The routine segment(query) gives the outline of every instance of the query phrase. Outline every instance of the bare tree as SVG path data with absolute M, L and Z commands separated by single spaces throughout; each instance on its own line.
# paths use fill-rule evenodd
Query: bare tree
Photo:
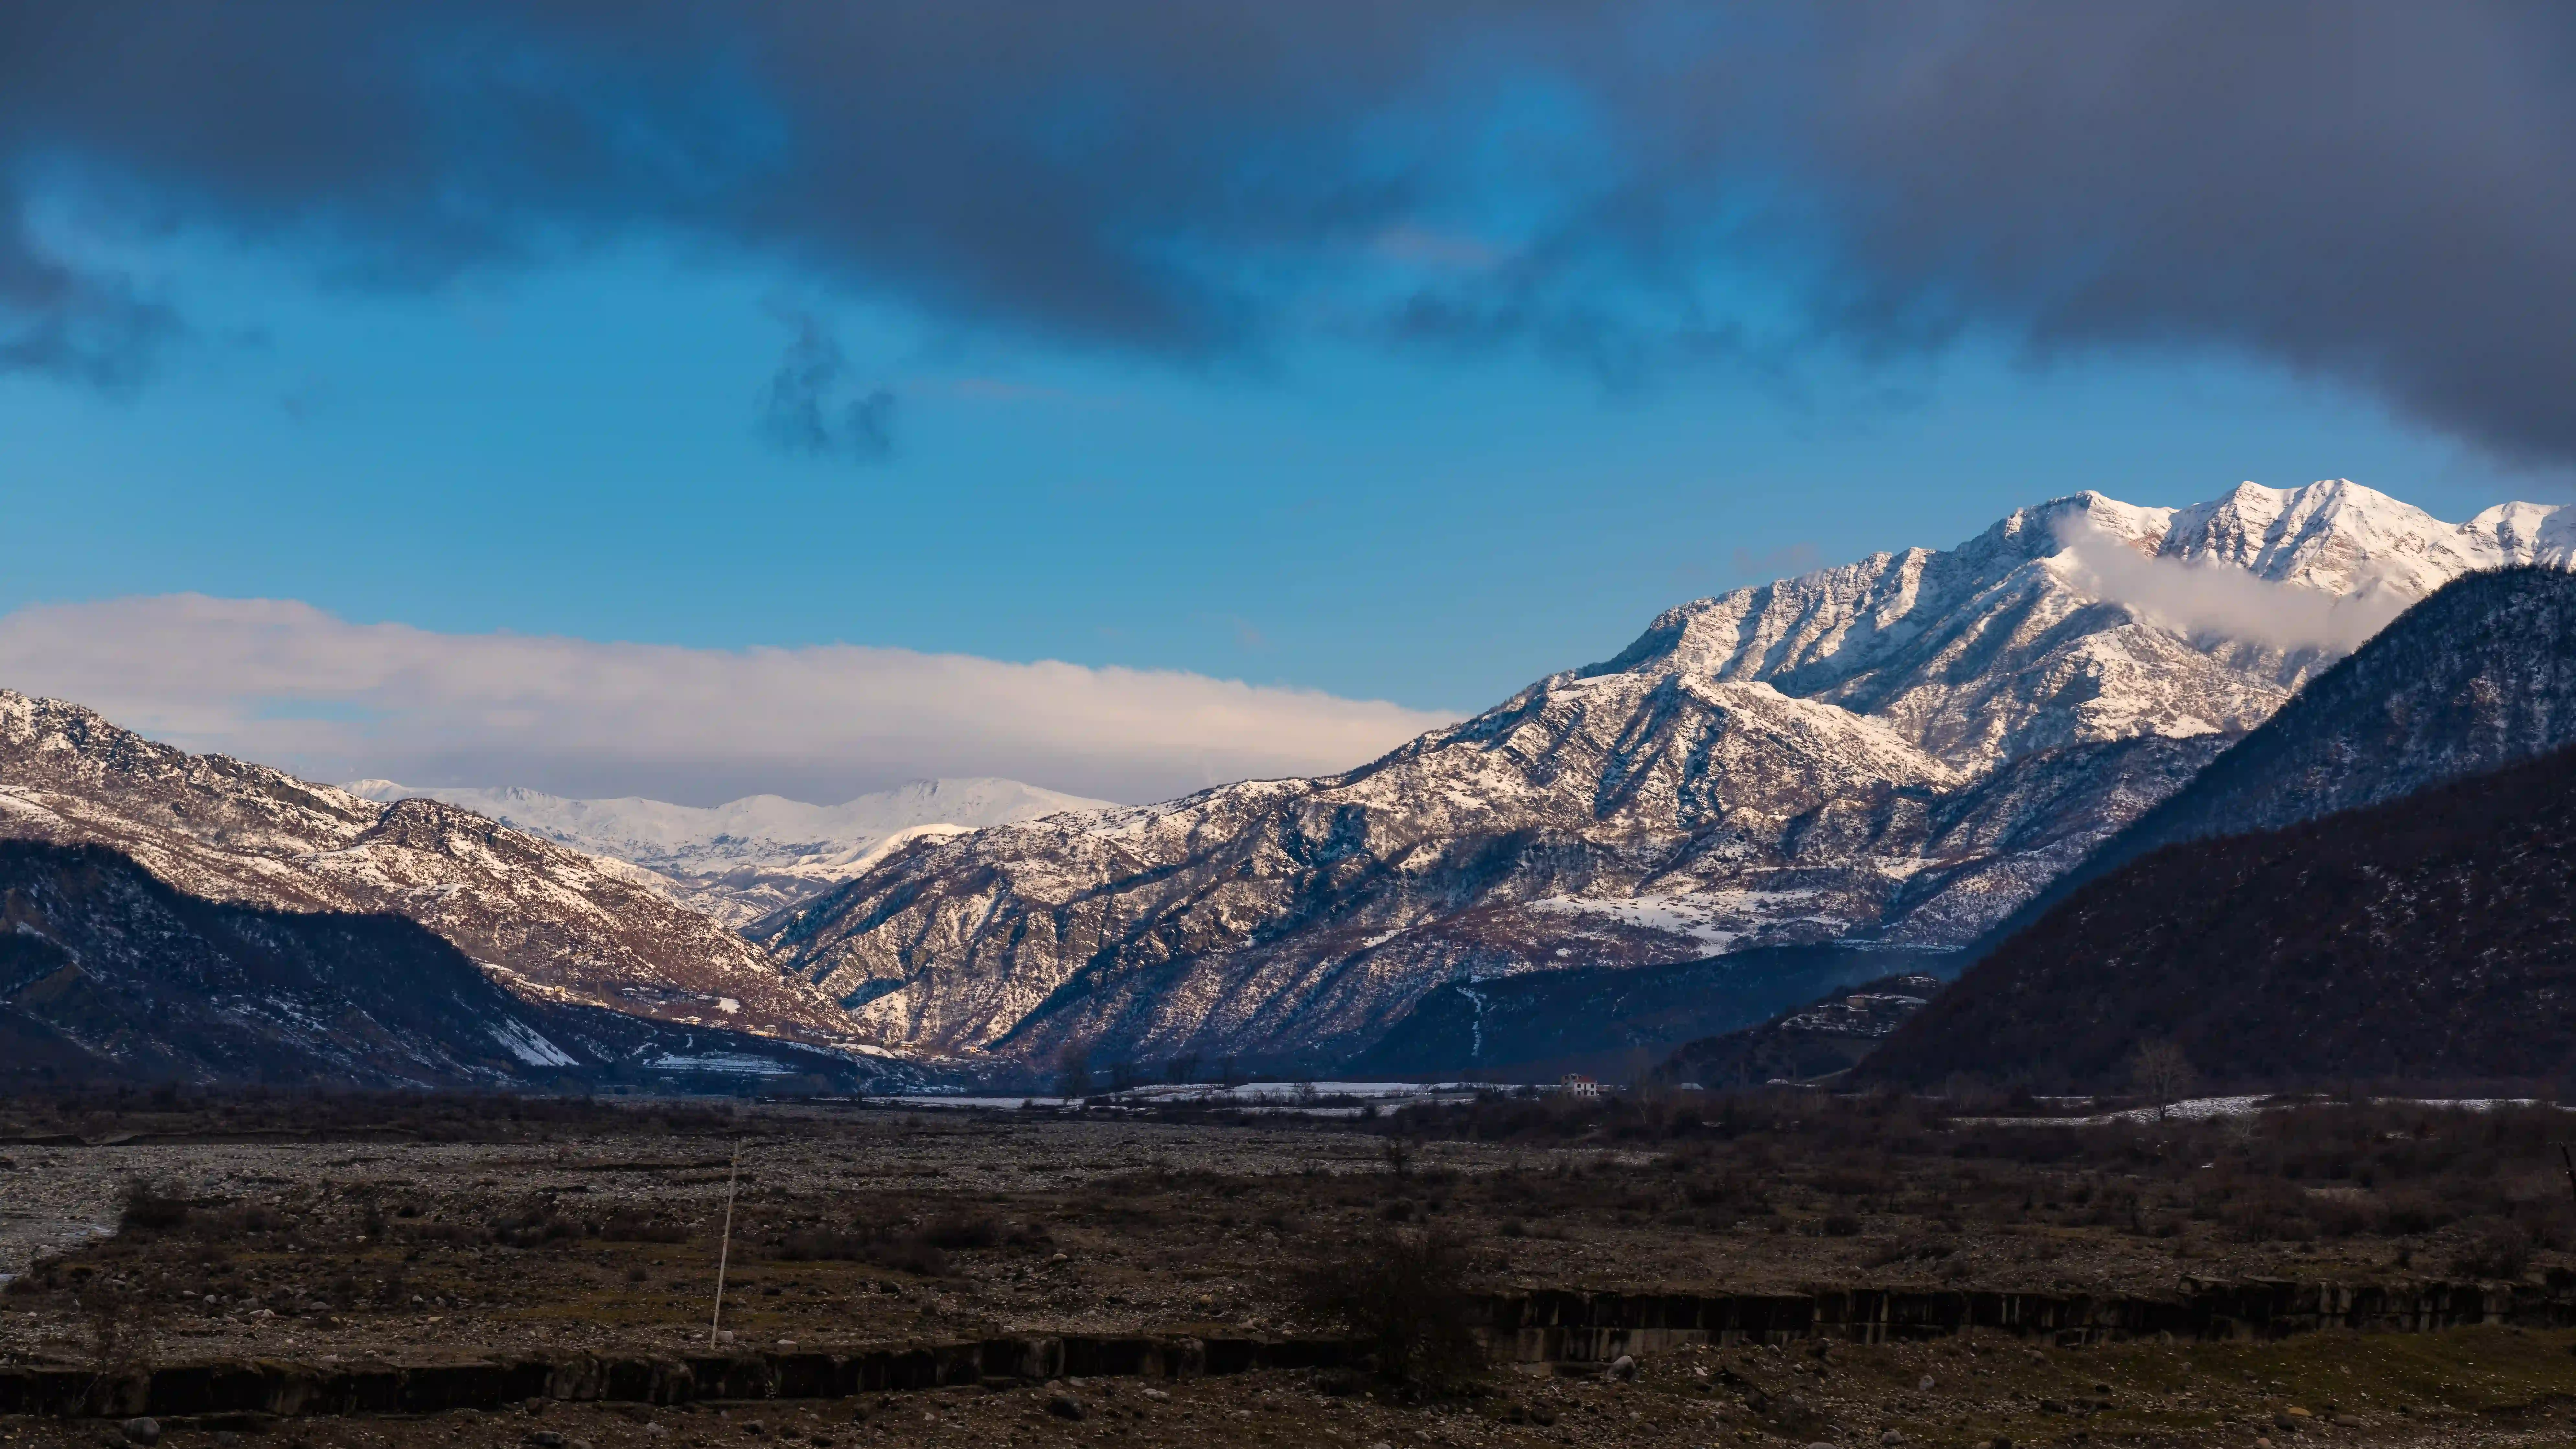
M 1087 1051 L 1078 1046 L 1067 1046 L 1058 1059 L 1058 1088 L 1060 1097 L 1070 1100 L 1088 1097 L 1091 1093 L 1092 1081 Z
M 2158 1106 L 2160 1119 L 2172 1103 L 2187 1095 L 2197 1083 L 2197 1075 L 2187 1055 L 2179 1045 L 2167 1039 L 2153 1039 L 2141 1043 L 2131 1057 L 2130 1070 L 2132 1083 Z
M 1631 1046 L 1624 1055 L 1627 1084 L 1631 1092 L 1641 1098 L 1654 1093 L 1659 1084 L 1654 1075 L 1656 1059 L 1652 1051 L 1642 1043 Z
M 1412 1169 L 1415 1153 L 1414 1145 L 1400 1136 L 1390 1134 L 1382 1141 L 1382 1153 L 1390 1174 L 1400 1180 L 1408 1178 Z
M 1109 1069 L 1109 1080 L 1111 1091 L 1122 1094 L 1138 1085 L 1141 1080 L 1141 1073 L 1136 1063 L 1129 1059 L 1121 1059 L 1112 1063 Z
M 1184 1052 L 1169 1059 L 1166 1064 L 1166 1077 L 1169 1082 L 1179 1085 L 1189 1085 L 1197 1080 L 1201 1062 L 1199 1054 L 1195 1052 Z
M 1220 1080 L 1222 1085 L 1230 1089 L 1245 1084 L 1249 1079 L 1236 1056 L 1230 1054 L 1221 1059 L 1219 1066 Z

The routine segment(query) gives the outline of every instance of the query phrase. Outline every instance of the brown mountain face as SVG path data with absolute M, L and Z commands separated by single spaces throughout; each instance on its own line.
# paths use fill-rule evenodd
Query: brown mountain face
M 2168 845 L 2086 885 L 1971 970 L 1859 1067 L 1857 1079 L 1935 1085 L 1957 1073 L 2049 1091 L 2119 1087 L 2143 1044 L 2179 1045 L 2202 1082 L 2214 1087 L 2312 1086 L 2350 1081 L 2462 1086 L 2541 1082 L 2576 1087 L 2576 760 L 2573 749 L 2276 831 Z
M 0 690 L 0 838 L 109 845 L 179 890 L 211 900 L 293 911 L 386 912 L 410 918 L 447 940 L 517 996 L 530 1001 L 587 1005 L 658 1020 L 826 1043 L 847 1038 L 847 1021 L 834 1003 L 717 923 L 672 901 L 649 871 L 571 850 L 452 806 L 418 798 L 388 805 L 229 757 L 193 755 L 122 729 L 82 706 Z

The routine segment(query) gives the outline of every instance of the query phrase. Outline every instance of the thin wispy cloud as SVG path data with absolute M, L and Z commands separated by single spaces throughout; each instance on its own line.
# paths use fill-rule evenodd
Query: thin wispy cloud
M 701 804 L 767 791 L 827 804 L 913 778 L 998 775 L 1091 796 L 1145 802 L 1240 778 L 1324 773 L 1358 765 L 1449 717 L 1389 704 L 1172 671 L 1004 661 L 850 645 L 724 650 L 508 634 L 445 634 L 397 624 L 355 624 L 300 602 L 175 595 L 26 608 L 0 617 L 0 686 L 87 703 L 125 725 L 194 749 L 221 751 L 329 780 L 378 775 L 417 784 L 519 784 L 575 796 L 634 794 Z
M 884 462 L 893 455 L 897 394 L 884 386 L 855 390 L 844 351 L 819 318 L 811 313 L 781 310 L 777 314 L 794 332 L 762 395 L 762 434 L 774 445 L 791 452 L 817 456 L 837 456 L 863 463 Z

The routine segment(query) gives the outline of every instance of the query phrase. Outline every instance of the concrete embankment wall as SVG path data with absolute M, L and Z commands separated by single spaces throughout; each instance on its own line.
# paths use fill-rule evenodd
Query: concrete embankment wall
M 1177 1378 L 1352 1364 L 1365 1349 L 1344 1340 L 1023 1334 L 979 1341 L 721 1355 L 535 1357 L 468 1362 L 320 1364 L 248 1359 L 118 1370 L 49 1365 L 0 1367 L 0 1415 L 211 1417 L 434 1413 L 458 1408 L 495 1409 L 534 1398 L 664 1404 L 701 1400 L 819 1399 L 987 1382 L 1028 1383 L 1063 1376 Z M 2548 1327 L 2576 1325 L 2576 1293 L 2525 1286 L 2259 1282 L 2186 1286 L 2174 1299 L 2059 1294 L 1855 1289 L 1792 1295 L 1633 1294 L 1553 1290 L 1492 1294 L 1473 1310 L 1495 1356 L 1527 1363 L 1592 1363 L 1701 1343 L 1789 1342 L 1820 1337 L 1862 1342 L 1930 1338 L 1978 1328 L 2078 1344 L 2161 1334 L 2193 1339 L 2271 1338 L 2316 1331 L 2411 1332 L 2484 1324 Z
M 1867 1342 L 1936 1337 L 1976 1328 L 2048 1338 L 2066 1345 L 2162 1334 L 2189 1339 L 2270 1338 L 2324 1330 L 2411 1332 L 2484 1324 L 2554 1327 L 2576 1324 L 2576 1293 L 2530 1286 L 2425 1283 L 2392 1286 L 2262 1281 L 2185 1286 L 2173 1299 L 2073 1294 L 1855 1289 L 1792 1295 L 1630 1294 L 1552 1290 L 1496 1295 L 1485 1304 L 1484 1327 L 1497 1355 L 1523 1362 L 1593 1362 L 1698 1343 L 1786 1342 L 1815 1337 Z
M 1339 1341 L 1082 1335 L 1033 1335 L 941 1344 L 877 1346 L 847 1350 L 660 1357 L 579 1356 L 471 1362 L 315 1364 L 268 1360 L 236 1360 L 113 1371 L 48 1366 L 0 1368 L 0 1414 L 163 1417 L 424 1414 L 460 1408 L 493 1409 L 535 1398 L 665 1404 L 704 1399 L 824 1399 L 990 1381 L 1040 1381 L 1061 1376 L 1191 1377 L 1262 1369 L 1327 1367 L 1343 1362 L 1346 1349 Z

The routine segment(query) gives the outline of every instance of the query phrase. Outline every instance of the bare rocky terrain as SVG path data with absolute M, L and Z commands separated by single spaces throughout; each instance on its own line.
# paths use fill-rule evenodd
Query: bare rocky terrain
M 2556 1109 L 2453 1110 L 2324 1103 L 2233 1120 L 2004 1123 L 1808 1096 L 1569 1104 L 1501 1098 L 1372 1118 L 1308 1120 L 885 1111 L 824 1104 L 552 1103 L 463 1098 L 377 1099 L 298 1126 L 298 1102 L 12 1104 L 0 1175 L 1 1367 L 114 1360 L 442 1363 L 509 1355 L 705 1353 L 728 1175 L 742 1149 L 725 1296 L 725 1352 L 970 1340 L 1001 1334 L 1333 1335 L 1298 1292 L 1314 1264 L 1436 1234 L 1467 1249 L 1474 1288 L 1795 1294 L 1834 1285 L 2172 1296 L 2185 1281 L 2476 1282 L 2517 1302 L 2544 1303 L 2576 1281 L 2566 1189 L 2547 1153 Z M 2074 1347 L 1982 1329 L 1910 1344 L 1663 1344 L 1625 1378 L 1592 1364 L 1497 1363 L 1470 1382 L 1429 1394 L 1342 1371 L 982 1386 L 809 1403 L 545 1406 L 542 1411 L 278 1421 L 261 1429 L 291 1444 L 592 1443 L 1145 1442 L 1416 1444 L 2209 1443 L 2563 1444 L 2576 1391 L 2576 1334 L 2537 1323 L 2414 1333 Z M 97 1422 L 0 1418 L 9 1443 L 97 1443 Z M 212 1442 L 215 1425 L 172 1425 L 173 1442 Z

